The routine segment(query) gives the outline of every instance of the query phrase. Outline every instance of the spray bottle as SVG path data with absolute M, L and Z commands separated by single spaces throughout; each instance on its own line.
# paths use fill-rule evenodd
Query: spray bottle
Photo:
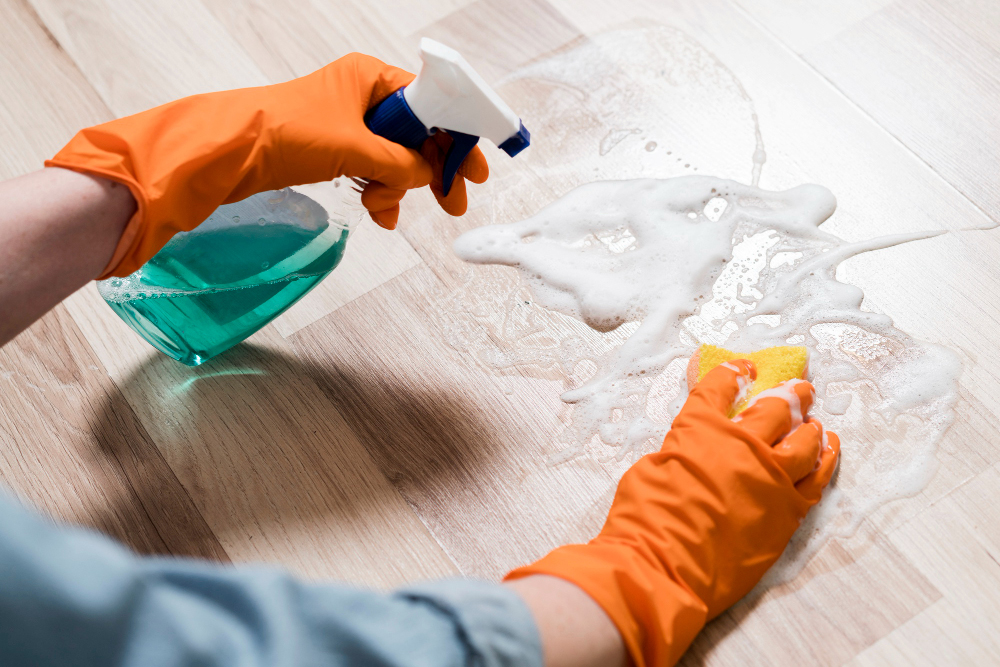
M 337 267 L 343 257 L 350 229 L 344 210 L 332 219 L 319 203 L 292 189 L 259 193 L 239 202 L 219 207 L 208 219 L 192 231 L 177 234 L 161 251 L 130 277 L 100 281 L 97 288 L 108 304 L 130 327 L 161 352 L 188 365 L 197 366 L 246 339 L 298 301 Z M 446 131 L 454 140 L 444 162 L 443 187 L 446 195 L 461 163 L 483 135 L 513 157 L 529 144 L 529 133 L 515 114 L 457 52 L 425 37 L 419 46 L 423 65 L 416 79 L 369 111 L 364 121 L 372 132 L 415 150 L 436 131 Z

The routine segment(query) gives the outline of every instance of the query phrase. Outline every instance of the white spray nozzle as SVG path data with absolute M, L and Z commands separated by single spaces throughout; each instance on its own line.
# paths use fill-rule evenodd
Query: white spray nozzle
M 453 140 L 447 151 L 442 169 L 442 193 L 447 196 L 460 165 L 482 136 L 486 136 L 512 158 L 530 144 L 530 135 L 518 117 L 457 52 L 435 41 L 423 38 L 420 47 L 420 54 L 424 64 L 416 79 L 409 85 L 397 91 L 368 111 L 365 117 L 366 124 L 373 133 L 410 148 L 419 149 L 426 139 L 437 130 L 445 130 Z
M 488 138 L 498 146 L 519 134 L 523 129 L 520 119 L 458 52 L 429 38 L 423 38 L 420 43 L 420 55 L 424 65 L 415 80 L 405 88 L 403 94 L 411 110 L 427 128 L 435 127 Z

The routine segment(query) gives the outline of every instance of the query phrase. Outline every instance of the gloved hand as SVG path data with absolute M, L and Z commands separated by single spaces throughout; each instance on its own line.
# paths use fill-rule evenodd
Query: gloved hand
M 398 203 L 407 189 L 430 185 L 436 176 L 440 181 L 440 139 L 428 139 L 421 154 L 372 134 L 363 122 L 366 111 L 415 78 L 412 74 L 362 54 L 350 54 L 307 76 L 274 85 L 197 95 L 80 131 L 46 166 L 60 167 L 110 179 L 127 185 L 139 204 L 101 278 L 129 275 L 147 261 L 177 232 L 190 230 L 206 219 L 219 205 L 235 202 L 261 191 L 330 180 L 342 175 L 368 180 L 361 199 L 377 223 L 394 229 L 399 211 Z M 463 176 L 480 183 L 489 175 L 486 160 L 477 147 L 466 159 L 447 198 L 435 191 L 444 210 L 458 216 L 467 209 Z
M 420 150 L 421 155 L 431 167 L 432 178 L 429 184 L 432 192 L 443 210 L 453 216 L 463 215 L 467 209 L 466 179 L 478 184 L 485 182 L 489 175 L 488 165 L 479 148 L 475 147 L 461 164 L 447 197 L 443 196 L 443 184 L 442 175 L 446 154 L 453 140 L 446 132 L 437 132 L 425 141 Z M 390 230 L 395 228 L 398 216 L 398 202 L 405 193 L 405 189 L 396 189 L 377 183 L 369 182 L 362 193 L 362 202 L 372 213 L 373 220 L 383 227 Z
M 643 457 L 622 477 L 607 520 L 599 535 L 588 544 L 562 546 L 532 565 L 520 568 L 507 575 L 508 580 L 539 574 L 557 576 L 583 589 L 601 606 L 615 624 L 634 663 L 640 667 L 674 665 L 706 622 L 746 595 L 780 555 L 810 507 L 818 502 L 834 471 L 839 453 L 839 440 L 832 432 L 823 437 L 822 427 L 816 420 L 801 423 L 812 402 L 812 386 L 807 382 L 789 383 L 786 388 L 797 396 L 799 405 L 775 396 L 762 398 L 732 421 L 726 416 L 746 380 L 757 376 L 751 362 L 742 360 L 714 368 L 694 389 L 673 424 L 660 451 Z

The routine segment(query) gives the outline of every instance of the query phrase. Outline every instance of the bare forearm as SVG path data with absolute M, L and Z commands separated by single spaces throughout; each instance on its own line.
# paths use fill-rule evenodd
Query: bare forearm
M 568 581 L 553 576 L 535 575 L 505 583 L 521 596 L 533 614 L 541 636 L 546 667 L 620 667 L 625 664 L 625 649 L 620 634 L 611 620 L 598 604 L 581 589 Z
M 48 168 L 0 183 L 0 335 L 0 345 L 5 344 L 62 300 L 99 275 L 110 259 L 126 224 L 135 211 L 135 201 L 126 187 L 107 180 L 56 168 Z

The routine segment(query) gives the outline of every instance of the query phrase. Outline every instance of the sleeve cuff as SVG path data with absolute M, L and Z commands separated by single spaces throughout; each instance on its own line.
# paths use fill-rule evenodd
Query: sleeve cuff
M 543 662 L 540 636 L 530 611 L 521 598 L 512 590 L 497 583 L 464 579 L 449 579 L 418 584 L 399 590 L 394 595 L 413 601 L 431 605 L 454 621 L 460 637 L 468 649 L 472 665 L 487 667 L 542 667 Z

